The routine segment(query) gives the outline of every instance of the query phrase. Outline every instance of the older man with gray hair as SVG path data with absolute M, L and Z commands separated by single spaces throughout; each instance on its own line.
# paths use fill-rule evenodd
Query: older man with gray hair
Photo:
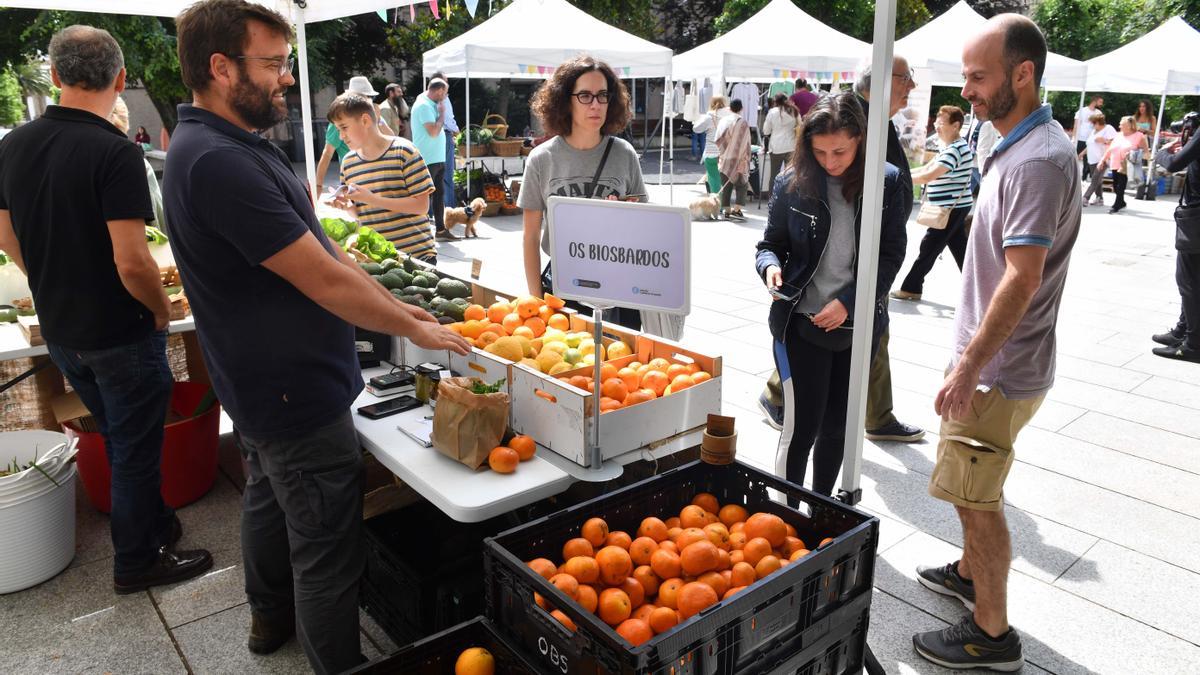
M 120 47 L 107 31 L 76 24 L 54 35 L 49 46 L 52 82 L 61 89 L 60 105 L 50 106 L 41 118 L 20 127 L 0 140 L 0 245 L 28 276 L 43 335 L 52 358 L 97 421 L 105 441 L 111 472 L 111 534 L 114 551 L 114 588 L 117 593 L 131 593 L 197 576 L 213 565 L 208 551 L 173 551 L 183 532 L 178 520 L 162 500 L 160 466 L 163 431 L 173 380 L 165 352 L 169 305 L 145 239 L 145 224 L 154 218 L 141 150 L 108 121 L 127 78 Z

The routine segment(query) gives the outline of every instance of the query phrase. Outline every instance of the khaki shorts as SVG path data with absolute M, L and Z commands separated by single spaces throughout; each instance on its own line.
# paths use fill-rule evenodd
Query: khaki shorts
M 965 508 L 999 512 L 1003 507 L 1003 487 L 1012 464 L 1014 453 L 1013 447 L 1018 434 L 1032 418 L 1044 400 L 1044 395 L 1029 399 L 1011 400 L 1003 397 L 998 388 L 993 387 L 989 392 L 975 391 L 967 417 L 960 420 L 942 420 L 936 465 L 932 474 L 928 490 L 932 496 Z

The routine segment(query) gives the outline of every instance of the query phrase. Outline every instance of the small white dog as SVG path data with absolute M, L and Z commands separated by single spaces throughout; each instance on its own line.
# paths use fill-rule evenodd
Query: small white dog
M 690 214 L 694 220 L 718 220 L 718 215 L 720 211 L 720 201 L 718 195 L 711 193 L 694 199 L 689 205 Z

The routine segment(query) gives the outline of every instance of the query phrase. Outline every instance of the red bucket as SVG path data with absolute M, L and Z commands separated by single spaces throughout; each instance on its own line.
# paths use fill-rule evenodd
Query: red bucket
M 165 425 L 161 463 L 162 497 L 170 507 L 178 508 L 194 502 L 208 492 L 214 484 L 218 467 L 218 447 L 220 407 L 216 402 L 201 415 Z M 111 473 L 101 433 L 82 431 L 73 421 L 64 424 L 64 432 L 79 439 L 76 460 L 80 477 L 89 500 L 97 510 L 108 514 L 111 510 Z M 210 389 L 209 385 L 189 382 L 175 382 L 169 409 L 177 415 L 185 417 L 191 415 Z

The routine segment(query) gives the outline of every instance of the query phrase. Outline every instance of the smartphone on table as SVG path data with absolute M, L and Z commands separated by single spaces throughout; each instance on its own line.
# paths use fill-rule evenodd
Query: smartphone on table
M 404 395 L 385 400 L 377 403 L 357 408 L 358 413 L 370 419 L 378 419 L 420 407 L 423 403 L 411 395 Z

